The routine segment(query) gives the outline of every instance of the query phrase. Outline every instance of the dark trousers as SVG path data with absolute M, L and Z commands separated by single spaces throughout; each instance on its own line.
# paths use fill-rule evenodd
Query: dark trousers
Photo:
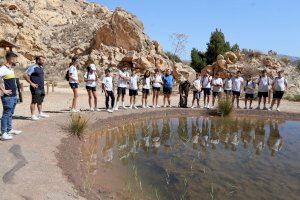
M 114 108 L 115 98 L 113 91 L 107 91 L 106 102 L 105 101 L 106 105 L 106 109 L 109 109 L 109 99 L 111 99 L 111 107 Z

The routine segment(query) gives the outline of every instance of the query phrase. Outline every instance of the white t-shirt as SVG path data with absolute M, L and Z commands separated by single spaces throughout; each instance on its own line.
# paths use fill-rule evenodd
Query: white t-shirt
M 224 89 L 227 90 L 232 90 L 232 79 L 230 78 L 226 78 L 224 81 Z
M 145 79 L 144 77 L 143 82 L 143 89 L 150 89 L 151 85 L 151 83 L 150 85 L 151 81 L 150 77 L 148 77 Z
M 215 86 L 218 85 L 223 85 L 223 82 L 221 78 L 213 78 L 212 80 L 213 88 L 213 92 L 222 92 L 222 86 Z
M 286 84 L 287 84 L 287 80 L 283 77 L 279 78 L 280 77 L 276 77 L 273 82 L 275 87 L 275 91 L 285 91 L 286 89 L 285 83 Z
M 203 76 L 202 79 L 202 88 L 211 88 L 211 83 L 212 77 L 210 76 Z
M 88 81 L 86 82 L 86 86 L 91 87 L 95 87 L 97 86 L 96 79 L 97 76 L 96 73 L 92 72 L 94 73 L 90 73 L 86 72 L 84 76 L 85 79 L 88 79 L 93 81 Z
M 162 79 L 161 75 L 159 74 L 157 75 L 155 75 L 152 80 L 153 82 L 153 87 L 160 88 L 161 87 Z
M 263 76 L 259 78 L 258 87 L 258 91 L 261 92 L 268 92 L 269 90 L 269 86 L 271 82 L 270 81 L 269 77 L 265 76 Z
M 102 81 L 102 82 L 104 85 L 106 91 L 112 91 L 113 90 L 113 86 L 112 77 L 111 76 L 107 77 L 105 76 Z
M 255 84 L 252 80 L 250 81 L 245 81 L 245 87 L 244 85 L 245 89 L 245 93 L 248 94 L 254 94 Z
M 72 76 L 73 79 L 70 78 L 69 83 L 78 83 L 78 73 L 77 68 L 73 65 L 72 64 L 69 68 L 69 73 L 71 78 Z M 73 80 L 74 79 L 76 80 Z
M 129 79 L 129 75 L 127 71 L 123 72 L 122 70 L 119 70 L 119 78 L 118 87 L 125 88 L 127 87 L 127 82 L 129 81 L 122 77 L 128 77 Z
M 199 87 L 201 90 L 201 77 L 197 79 L 196 79 L 193 84 L 194 88 L 194 91 L 198 91 Z
M 241 87 L 243 83 L 244 79 L 241 77 L 236 77 L 238 78 L 234 77 L 232 79 L 232 90 L 236 92 L 240 92 L 241 91 Z
M 133 90 L 138 90 L 138 85 L 139 77 L 136 75 L 132 76 L 130 78 L 130 89 Z

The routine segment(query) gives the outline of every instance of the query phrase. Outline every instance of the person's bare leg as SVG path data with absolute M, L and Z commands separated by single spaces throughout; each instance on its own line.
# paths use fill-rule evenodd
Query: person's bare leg
M 155 106 L 156 93 L 155 89 L 153 92 L 152 105 Z
M 135 97 L 134 95 L 132 100 L 134 107 L 136 103 L 136 96 Z
M 237 95 L 236 99 L 237 103 L 237 104 L 238 109 L 240 107 L 239 104 L 239 97 Z
M 212 101 L 212 106 L 214 106 L 215 102 L 215 98 L 217 97 L 213 96 Z
M 277 108 L 278 110 L 281 102 L 281 99 L 277 99 Z
M 252 105 L 253 101 L 254 100 L 250 99 L 250 108 L 252 108 Z
M 99 108 L 97 106 L 97 100 L 98 100 L 96 91 L 93 91 L 94 103 L 95 108 Z
M 204 106 L 208 105 L 206 104 L 206 100 L 207 96 L 205 94 L 204 97 Z
M 194 106 L 195 98 L 194 96 L 192 102 L 192 108 Z
M 92 109 L 92 91 L 88 90 L 88 101 L 90 109 Z
M 262 97 L 259 97 L 258 100 L 258 108 L 260 108 Z M 264 105 L 265 107 L 265 104 Z
M 264 108 L 266 108 L 267 98 L 265 96 L 263 100 Z
M 209 107 L 210 99 L 210 95 L 207 95 L 207 104 Z
M 156 98 L 155 96 L 156 101 L 155 99 L 156 106 L 158 106 L 158 103 L 159 93 L 160 92 L 156 91 Z
M 38 105 L 37 106 L 39 114 L 43 113 L 42 112 L 42 104 Z
M 148 106 L 147 100 L 148 98 L 148 96 L 145 92 L 145 106 Z
M 246 97 L 244 101 L 245 104 L 245 108 L 247 108 L 247 103 L 248 99 Z
M 32 116 L 35 114 L 35 108 L 37 104 L 30 104 L 31 117 Z
M 78 92 L 78 89 L 76 88 L 74 89 L 73 90 L 73 96 L 72 105 L 72 109 L 76 109 L 77 107 Z
M 168 105 L 171 106 L 171 97 L 170 99 L 171 94 L 169 94 L 167 95 L 168 99 L 167 97 L 168 101 Z
M 163 101 L 164 105 L 165 107 L 166 105 L 166 101 L 167 95 L 165 93 Z

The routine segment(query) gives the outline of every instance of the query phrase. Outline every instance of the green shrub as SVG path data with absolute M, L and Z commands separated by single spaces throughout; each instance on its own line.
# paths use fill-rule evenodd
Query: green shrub
M 218 107 L 218 109 L 217 109 L 219 114 L 222 116 L 226 116 L 230 115 L 233 109 L 233 106 L 230 98 L 226 99 L 227 98 L 224 98 L 220 99 Z
M 68 129 L 71 134 L 78 137 L 80 139 L 82 139 L 82 137 L 88 125 L 88 121 L 90 121 L 85 117 L 79 114 L 72 114 L 70 117 L 69 125 Z

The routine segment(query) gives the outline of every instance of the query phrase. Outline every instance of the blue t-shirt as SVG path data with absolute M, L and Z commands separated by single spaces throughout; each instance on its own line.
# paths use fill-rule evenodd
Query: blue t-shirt
M 5 89 L 7 90 L 11 90 L 12 93 L 9 95 L 3 95 L 6 96 L 16 96 L 17 94 L 17 89 L 16 78 L 13 69 L 4 65 L 0 67 L 0 78 L 3 80 Z
M 42 90 L 43 92 L 44 88 L 44 71 L 43 67 L 41 67 L 36 64 L 35 64 L 31 66 L 27 69 L 26 73 L 30 76 L 30 79 L 33 83 L 38 84 L 38 90 Z M 33 90 L 35 89 L 31 88 L 29 89 Z
M 174 83 L 174 79 L 173 75 L 164 75 L 162 78 L 164 85 L 165 89 L 166 88 L 172 89 Z

